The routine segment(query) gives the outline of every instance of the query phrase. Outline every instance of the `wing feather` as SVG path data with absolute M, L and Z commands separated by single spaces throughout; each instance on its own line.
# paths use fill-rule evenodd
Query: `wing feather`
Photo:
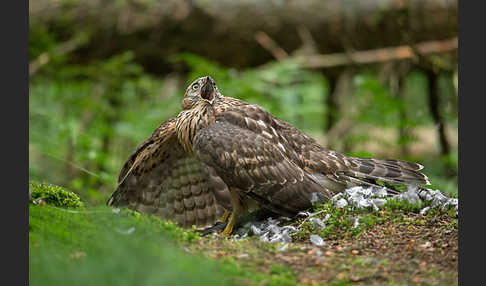
M 238 126 L 233 119 L 227 121 L 224 118 L 214 124 L 199 131 L 195 138 L 193 149 L 198 158 L 213 169 L 224 181 L 230 187 L 234 187 L 243 191 L 247 195 L 260 202 L 262 206 L 280 214 L 289 216 L 294 215 L 300 210 L 312 207 L 312 193 L 319 192 L 330 198 L 330 193 L 305 173 L 303 169 L 293 162 L 280 148 L 259 132 Z M 235 156 L 219 156 L 225 153 L 235 154 Z
M 187 155 L 178 141 L 175 129 L 175 118 L 166 121 L 157 128 L 149 139 L 143 142 L 129 158 L 120 171 L 118 187 L 107 202 L 108 205 L 117 206 L 125 205 L 130 208 L 144 213 L 153 214 L 165 219 L 176 222 L 183 227 L 190 227 L 195 224 L 198 228 L 213 225 L 220 218 L 224 210 L 223 206 L 215 199 L 213 194 L 214 184 L 204 172 L 204 165 L 192 155 Z M 218 195 L 223 198 L 229 195 L 225 185 L 219 182 L 216 186 L 219 191 Z

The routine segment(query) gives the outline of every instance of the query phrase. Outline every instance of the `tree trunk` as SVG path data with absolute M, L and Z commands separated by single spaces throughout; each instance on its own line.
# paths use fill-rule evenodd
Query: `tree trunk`
M 261 46 L 256 39 L 261 31 L 278 44 L 282 53 L 292 53 L 301 47 L 304 40 L 298 29 L 306 28 L 315 43 L 318 53 L 325 54 L 356 50 L 364 50 L 451 38 L 457 36 L 458 24 L 457 17 L 458 1 L 440 0 L 369 0 L 365 1 L 319 0 L 256 1 L 252 0 L 230 1 L 219 0 L 211 1 L 183 0 L 149 1 L 133 0 L 129 1 L 101 0 L 84 1 L 30 0 L 30 26 L 45 25 L 62 40 L 67 40 L 80 31 L 89 31 L 92 37 L 90 42 L 75 53 L 78 61 L 96 58 L 104 58 L 125 50 L 133 50 L 138 61 L 150 72 L 164 73 L 171 69 L 170 56 L 184 52 L 192 52 L 216 61 L 226 66 L 243 67 L 260 65 L 273 58 L 272 54 Z
M 444 161 L 445 169 L 447 176 L 452 177 L 457 177 L 457 171 L 453 165 L 450 160 L 451 152 L 451 145 L 447 137 L 446 130 L 446 123 L 443 117 L 441 110 L 441 97 L 439 93 L 439 75 L 435 71 L 431 70 L 426 70 L 427 80 L 428 78 L 429 92 L 428 91 L 429 99 L 429 108 L 433 119 L 437 127 L 437 131 L 440 147 L 440 152 Z

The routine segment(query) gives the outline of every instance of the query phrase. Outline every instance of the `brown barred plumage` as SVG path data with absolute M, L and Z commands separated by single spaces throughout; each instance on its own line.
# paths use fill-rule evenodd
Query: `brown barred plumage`
M 201 77 L 188 87 L 182 105 L 183 111 L 175 118 L 170 119 L 161 125 L 147 141 L 143 143 L 124 165 L 120 174 L 118 187 L 109 201 L 109 205 L 127 204 L 131 208 L 144 212 L 153 213 L 170 220 L 174 220 L 187 227 L 193 224 L 202 227 L 214 223 L 223 210 L 231 211 L 232 215 L 223 233 L 230 234 L 238 215 L 246 209 L 262 207 L 285 216 L 292 216 L 303 210 L 311 207 L 314 193 L 326 199 L 352 185 L 375 185 L 377 180 L 398 184 L 429 184 L 427 177 L 419 172 L 423 167 L 419 164 L 392 159 L 374 159 L 349 157 L 323 147 L 298 129 L 266 112 L 262 107 L 222 95 L 210 77 Z

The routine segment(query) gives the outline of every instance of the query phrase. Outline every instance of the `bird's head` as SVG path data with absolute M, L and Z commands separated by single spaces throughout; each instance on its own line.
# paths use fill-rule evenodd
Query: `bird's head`
M 202 103 L 211 105 L 215 102 L 219 100 L 223 97 L 219 91 L 214 80 L 209 76 L 205 76 L 197 79 L 189 85 L 185 93 L 184 98 L 182 102 L 182 109 L 185 110 L 190 109 L 197 105 L 198 103 Z

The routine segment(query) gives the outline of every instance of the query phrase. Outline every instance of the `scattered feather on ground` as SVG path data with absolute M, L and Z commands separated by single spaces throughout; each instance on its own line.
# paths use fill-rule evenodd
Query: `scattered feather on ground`
M 336 195 L 331 199 L 333 206 L 337 208 L 372 209 L 377 211 L 383 208 L 389 199 L 405 200 L 411 204 L 417 204 L 421 207 L 420 214 L 425 216 L 431 209 L 438 208 L 444 210 L 454 207 L 458 217 L 458 199 L 445 196 L 441 191 L 423 188 L 415 186 L 410 187 L 405 191 L 398 194 L 390 194 L 385 187 L 381 188 L 373 187 L 365 187 L 355 186 L 347 189 L 343 192 Z M 322 219 L 315 216 L 323 212 L 322 210 L 314 213 L 308 212 L 300 212 L 299 216 L 306 217 L 299 226 L 280 226 L 291 219 L 284 217 L 270 217 L 265 220 L 248 222 L 236 230 L 233 239 L 238 240 L 250 236 L 258 236 L 260 241 L 273 243 L 276 242 L 286 243 L 281 247 L 285 249 L 292 240 L 292 235 L 300 231 L 303 223 L 307 221 L 311 222 L 315 229 L 321 230 L 326 228 L 326 221 L 331 216 L 328 214 Z M 312 234 L 309 239 L 311 244 L 318 246 L 322 246 L 326 244 L 323 238 L 316 234 Z M 359 226 L 359 215 L 351 220 L 354 229 Z

